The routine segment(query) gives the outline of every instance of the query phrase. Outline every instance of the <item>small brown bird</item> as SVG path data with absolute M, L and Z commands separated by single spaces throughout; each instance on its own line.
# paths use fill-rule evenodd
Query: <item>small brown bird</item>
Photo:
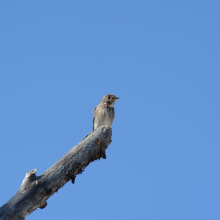
M 111 127 L 115 116 L 114 104 L 117 99 L 119 99 L 119 97 L 114 96 L 116 95 L 108 94 L 103 97 L 99 105 L 95 108 L 94 107 L 93 114 L 93 130 L 94 130 L 99 127 L 103 125 L 107 125 Z

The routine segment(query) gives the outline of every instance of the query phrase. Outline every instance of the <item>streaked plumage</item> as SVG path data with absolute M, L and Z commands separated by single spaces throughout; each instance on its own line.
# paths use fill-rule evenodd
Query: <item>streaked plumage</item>
M 120 99 L 114 95 L 108 94 L 110 95 L 105 95 L 102 99 L 99 105 L 95 108 L 94 107 L 93 114 L 93 130 L 94 130 L 99 127 L 103 125 L 107 125 L 111 127 L 115 116 L 114 104 L 117 99 Z

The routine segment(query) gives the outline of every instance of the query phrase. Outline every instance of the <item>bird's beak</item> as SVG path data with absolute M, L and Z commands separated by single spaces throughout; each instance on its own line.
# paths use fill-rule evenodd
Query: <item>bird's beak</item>
M 119 99 L 119 97 L 115 97 L 115 99 Z

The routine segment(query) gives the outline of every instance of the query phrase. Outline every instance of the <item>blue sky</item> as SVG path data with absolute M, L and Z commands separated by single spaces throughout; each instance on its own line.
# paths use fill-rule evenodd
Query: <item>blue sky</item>
M 6 203 L 18 190 L 26 172 L 36 168 L 38 176 L 51 166 L 92 130 L 92 111 L 104 95 L 111 93 L 120 97 L 115 104 L 116 116 L 112 127 L 113 141 L 107 150 L 107 159 L 91 163 L 82 174 L 77 177 L 74 185 L 69 182 L 48 200 L 48 206 L 42 210 L 38 209 L 28 216 L 29 220 L 89 219 L 94 220 L 131 220 L 135 219 L 172 220 L 211 220 L 220 219 L 219 205 L 220 201 L 220 179 L 219 175 L 220 161 L 220 54 L 220 1 L 70 1 L 0 1 L 0 98 L 1 102 L 0 115 L 0 164 L 1 170 L 0 195 L 0 206 Z

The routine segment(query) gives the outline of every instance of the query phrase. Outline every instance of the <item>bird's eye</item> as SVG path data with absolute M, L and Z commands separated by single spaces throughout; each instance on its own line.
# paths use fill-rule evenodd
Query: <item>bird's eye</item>
M 108 96 L 108 99 L 110 99 L 110 96 Z

